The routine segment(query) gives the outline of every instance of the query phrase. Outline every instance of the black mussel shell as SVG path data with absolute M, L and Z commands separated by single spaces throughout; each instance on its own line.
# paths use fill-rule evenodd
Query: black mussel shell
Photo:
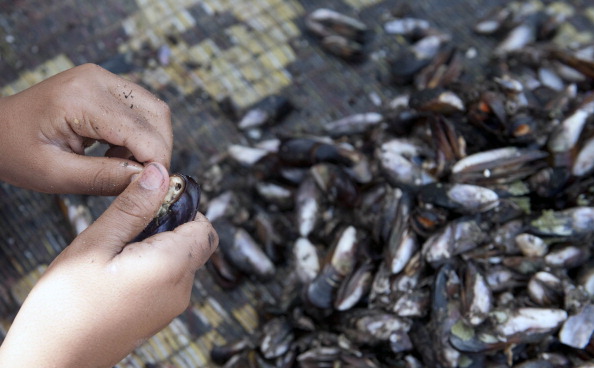
M 194 179 L 188 176 L 181 174 L 174 174 L 172 177 L 182 178 L 184 184 L 178 197 L 174 202 L 170 204 L 168 209 L 163 213 L 154 218 L 140 234 L 133 240 L 134 242 L 141 241 L 155 234 L 175 229 L 176 227 L 194 219 L 198 211 L 200 201 L 201 193 L 200 187 Z

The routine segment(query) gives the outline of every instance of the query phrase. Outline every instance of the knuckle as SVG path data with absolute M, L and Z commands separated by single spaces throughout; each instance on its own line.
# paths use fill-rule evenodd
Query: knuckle
M 90 183 L 95 191 L 101 196 L 109 195 L 113 194 L 113 190 L 115 177 L 110 170 L 103 170 L 105 169 L 96 171 L 93 175 L 92 183 Z
M 153 128 L 149 121 L 147 117 L 142 115 L 135 115 L 133 119 L 134 125 L 139 129 L 146 131 L 153 131 Z
M 94 72 L 101 71 L 103 68 L 95 64 L 91 63 L 84 63 L 76 68 L 82 72 L 86 72 L 88 73 L 90 72 Z
M 208 237 L 209 249 L 211 253 L 215 251 L 218 246 L 219 242 L 219 236 L 217 232 L 212 225 L 213 224 L 209 224 L 208 233 Z
M 85 75 L 91 75 L 89 76 L 95 75 L 95 76 L 103 78 L 113 73 L 110 72 L 104 68 L 99 65 L 92 63 L 86 63 L 76 67 Z
M 71 95 L 77 95 L 87 89 L 86 83 L 81 76 L 90 74 L 84 69 L 81 69 L 79 73 L 71 73 L 66 76 L 62 82 L 65 89 L 70 92 Z
M 156 109 L 161 116 L 168 118 L 171 116 L 171 110 L 168 104 L 164 101 L 160 99 L 157 99 L 155 104 L 156 108 Z

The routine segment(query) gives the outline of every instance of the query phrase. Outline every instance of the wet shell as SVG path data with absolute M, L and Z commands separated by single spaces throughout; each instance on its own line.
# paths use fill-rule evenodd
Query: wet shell
M 522 308 L 512 311 L 498 312 L 493 315 L 498 321 L 495 331 L 502 336 L 508 339 L 521 334 L 536 333 L 547 333 L 560 327 L 567 318 L 567 312 L 563 310 L 559 309 L 531 308 Z
M 258 127 L 266 124 L 270 124 L 279 121 L 292 111 L 293 107 L 290 101 L 282 96 L 272 95 L 265 98 L 249 109 L 238 124 L 239 129 L 246 129 Z
M 294 337 L 292 327 L 287 319 L 283 317 L 280 317 L 269 320 L 263 327 L 263 335 L 260 342 L 260 349 L 266 359 L 270 359 L 282 356 L 285 353 L 289 350 Z
M 591 44 L 590 10 L 581 13 L 583 2 L 511 2 L 476 23 L 476 48 L 459 48 L 449 33 L 431 27 L 434 20 L 408 18 L 419 13 L 401 2 L 384 14 L 377 13 L 383 7 L 338 7 L 347 11 L 361 10 L 362 20 L 381 15 L 372 43 L 365 23 L 330 9 L 315 9 L 300 20 L 310 34 L 292 45 L 306 57 L 306 66 L 342 63 L 316 49 L 304 48 L 311 44 L 346 60 L 362 59 L 361 65 L 344 64 L 347 78 L 363 70 L 369 84 L 348 92 L 349 83 L 322 73 L 312 86 L 298 61 L 291 66 L 298 87 L 315 88 L 310 95 L 286 91 L 301 101 L 300 110 L 310 107 L 308 96 L 328 98 L 335 110 L 320 109 L 317 103 L 285 126 L 259 131 L 245 129 L 238 132 L 245 135 L 219 165 L 234 174 L 208 185 L 214 192 L 208 211 L 219 220 L 228 219 L 231 244 L 235 244 L 238 233 L 258 233 L 258 238 L 243 242 L 267 249 L 256 257 L 239 259 L 228 250 L 224 228 L 220 232 L 221 254 L 236 272 L 220 267 L 215 276 L 232 285 L 261 272 L 253 260 L 269 258 L 275 268 L 260 278 L 265 289 L 256 293 L 260 322 L 247 347 L 240 345 L 227 367 L 473 367 L 565 367 L 587 365 L 594 352 L 591 301 L 594 290 L 594 271 L 590 248 L 594 234 L 594 184 L 592 162 L 592 95 L 589 90 L 594 70 L 594 48 Z M 342 90 L 328 95 L 330 79 Z M 250 280 L 247 287 L 261 287 L 257 280 Z M 255 127 L 276 122 L 272 120 L 251 125 Z M 273 139 L 258 143 L 265 136 Z
M 467 267 L 464 280 L 464 294 L 463 303 L 465 311 L 465 316 L 470 324 L 476 326 L 481 324 L 488 316 L 493 304 L 493 299 L 491 291 L 484 277 L 471 262 Z
M 365 24 L 354 18 L 345 15 L 333 10 L 325 8 L 319 8 L 309 14 L 306 18 L 306 26 L 308 30 L 319 36 L 324 37 L 332 35 L 339 35 L 354 40 L 361 40 L 368 27 Z
M 494 182 L 511 182 L 528 176 L 537 171 L 540 166 L 535 165 L 535 161 L 545 158 L 547 154 L 541 151 L 520 149 L 516 147 L 505 147 L 481 152 L 466 157 L 458 161 L 452 168 L 452 179 L 456 182 L 474 184 Z
M 417 36 L 428 30 L 430 26 L 429 22 L 423 19 L 413 18 L 402 18 L 389 21 L 384 24 L 385 31 L 389 34 L 395 34 L 407 36 Z
M 337 295 L 334 304 L 336 310 L 343 311 L 350 309 L 366 296 L 370 289 L 373 276 L 374 266 L 369 262 L 363 264 L 351 273 L 348 278 L 343 281 L 337 291 Z
M 498 206 L 499 202 L 499 197 L 496 192 L 490 189 L 474 185 L 466 184 L 448 184 L 436 183 L 434 184 L 429 184 L 421 188 L 419 192 L 419 201 L 426 203 L 431 203 L 457 211 L 469 214 L 483 212 L 490 210 Z
M 324 129 L 332 136 L 338 136 L 362 133 L 384 121 L 384 117 L 381 113 L 369 112 L 348 116 L 325 124 Z
M 568 117 L 564 120 L 553 135 L 551 135 L 551 139 L 548 143 L 548 148 L 553 152 L 563 152 L 568 151 L 574 147 L 588 119 L 594 112 L 594 96 L 590 96 Z
M 563 294 L 563 289 L 561 280 L 553 274 L 546 272 L 537 272 L 530 280 L 528 284 L 528 292 L 531 299 L 539 305 L 544 306 L 559 305 L 562 300 Z
M 432 236 L 426 240 L 422 247 L 422 252 L 427 262 L 436 265 L 446 261 L 455 255 L 468 251 L 476 247 L 485 239 L 485 235 L 475 220 L 471 219 L 462 219 L 452 222 L 441 231 Z
M 170 177 L 170 183 L 168 192 L 165 197 L 164 201 L 156 216 L 138 236 L 133 241 L 141 241 L 155 234 L 166 231 L 170 231 L 183 224 L 194 219 L 197 213 L 201 195 L 200 187 L 193 178 L 182 174 L 175 174 Z
M 274 275 L 276 269 L 273 263 L 268 257 L 260 246 L 244 228 L 237 228 L 230 223 L 224 220 L 213 221 L 213 225 L 219 234 L 219 248 L 227 259 L 239 270 L 248 275 L 265 280 Z
M 330 308 L 333 304 L 339 284 L 352 272 L 355 264 L 355 257 L 358 243 L 357 238 L 357 232 L 354 227 L 350 226 L 342 231 L 337 238 L 336 243 L 331 254 L 330 260 L 324 267 L 320 273 L 311 283 L 307 289 L 307 297 L 310 303 L 320 308 Z
M 296 215 L 296 222 L 299 234 L 303 237 L 307 237 L 313 230 L 320 220 L 321 208 L 321 196 L 320 191 L 313 178 L 309 177 L 303 181 L 297 191 L 295 199 Z
M 535 233 L 546 236 L 573 237 L 578 237 L 594 233 L 594 207 L 575 207 L 559 211 L 545 211 L 537 218 L 531 222 L 531 228 Z
M 320 269 L 320 262 L 316 248 L 307 238 L 299 238 L 295 243 L 293 247 L 293 255 L 296 266 L 296 270 L 301 281 L 306 284 L 312 281 L 317 275 Z
M 382 168 L 391 184 L 396 186 L 411 187 L 419 187 L 436 181 L 436 179 L 428 172 L 419 163 L 424 155 L 423 149 L 411 142 L 401 139 L 394 139 L 382 144 L 378 154 Z
M 579 313 L 568 318 L 563 325 L 559 333 L 559 338 L 562 343 L 578 349 L 583 349 L 588 345 L 594 332 L 594 306 L 590 305 L 586 305 Z
M 579 177 L 584 176 L 592 172 L 594 168 L 594 137 L 589 139 L 583 146 L 579 152 L 576 158 L 572 168 L 572 174 Z
M 527 233 L 518 234 L 515 238 L 515 243 L 525 256 L 532 257 L 541 257 L 547 254 L 548 250 L 548 244 L 541 238 L 537 236 Z

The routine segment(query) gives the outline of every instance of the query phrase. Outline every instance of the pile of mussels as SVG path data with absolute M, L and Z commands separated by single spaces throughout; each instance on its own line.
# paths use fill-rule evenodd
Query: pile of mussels
M 261 306 L 261 328 L 252 336 L 212 349 L 212 360 L 226 367 L 558 367 L 586 366 L 594 357 L 594 261 L 590 258 L 594 231 L 594 94 L 589 92 L 594 80 L 594 41 L 566 22 L 576 11 L 564 3 L 517 2 L 506 5 L 475 24 L 477 36 L 499 39 L 483 84 L 469 86 L 462 81 L 464 59 L 473 56 L 454 47 L 449 36 L 421 19 L 402 16 L 386 20 L 383 31 L 407 41 L 390 60 L 390 83 L 406 92 L 377 108 L 381 112 L 363 112 L 324 124 L 325 136 L 299 136 L 257 140 L 256 131 L 281 121 L 294 107 L 284 96 L 271 96 L 246 111 L 238 125 L 254 143 L 229 147 L 228 155 L 205 173 L 203 189 L 208 198 L 206 214 L 220 234 L 220 247 L 206 266 L 221 287 L 233 287 L 246 276 L 262 282 L 274 279 L 282 285 L 274 301 Z M 307 14 L 304 24 L 321 48 L 336 56 L 354 62 L 365 55 L 367 26 L 358 19 L 325 8 Z M 229 170 L 242 181 L 236 188 L 215 192 Z

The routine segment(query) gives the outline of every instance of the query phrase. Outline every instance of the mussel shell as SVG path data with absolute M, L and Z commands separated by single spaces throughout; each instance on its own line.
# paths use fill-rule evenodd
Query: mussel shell
M 172 203 L 167 211 L 163 214 L 154 218 L 140 234 L 133 240 L 134 242 L 141 241 L 155 234 L 166 231 L 170 231 L 183 224 L 194 219 L 198 211 L 198 207 L 200 202 L 201 192 L 200 187 L 194 179 L 188 176 L 181 174 L 173 174 L 183 179 L 185 185 L 177 200 Z

